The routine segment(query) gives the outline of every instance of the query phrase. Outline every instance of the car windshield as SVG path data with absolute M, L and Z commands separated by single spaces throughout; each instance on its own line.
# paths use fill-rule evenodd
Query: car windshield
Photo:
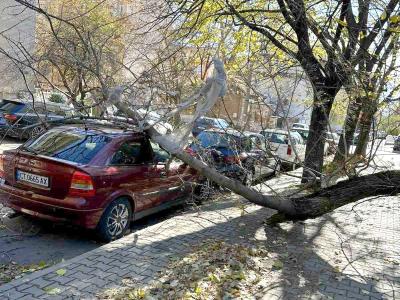
M 23 108 L 24 108 L 25 104 L 23 103 L 7 101 L 3 101 L 0 105 L 0 111 L 6 112 L 9 113 L 13 113 L 17 112 Z
M 60 159 L 81 164 L 88 164 L 92 159 L 111 139 L 110 137 L 98 134 L 88 133 L 84 131 L 72 130 L 67 131 L 55 130 L 51 130 L 36 139 L 30 140 L 22 146 L 22 150 L 24 150 L 38 154 Z

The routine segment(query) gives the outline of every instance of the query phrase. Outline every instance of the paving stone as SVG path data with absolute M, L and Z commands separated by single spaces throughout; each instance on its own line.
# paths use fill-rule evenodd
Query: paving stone
M 91 285 L 92 285 L 92 283 L 87 281 L 74 280 L 74 281 L 69 282 L 67 286 L 69 286 L 77 288 L 79 290 L 81 290 Z
M 351 299 L 356 299 L 365 300 L 369 299 L 369 296 L 367 295 L 354 293 L 352 292 L 347 292 L 347 297 Z
M 65 285 L 72 281 L 73 280 L 75 280 L 75 278 L 67 276 L 60 276 L 53 278 L 52 282 L 57 282 L 59 284 Z
M 331 286 L 327 286 L 325 289 L 326 292 L 335 294 L 336 295 L 346 295 L 346 290 L 339 289 Z
M 19 299 L 24 297 L 25 296 L 29 295 L 29 294 L 24 292 L 20 292 L 16 290 L 9 290 L 11 291 L 7 291 L 4 295 L 4 297 L 6 297 L 10 299 Z
M 87 280 L 93 277 L 93 275 L 88 273 L 76 272 L 78 273 L 75 273 L 71 275 L 70 276 L 76 279 L 83 280 Z
M 49 281 L 42 278 L 38 278 L 31 281 L 31 283 L 32 285 L 37 286 L 37 287 L 42 289 L 52 284 L 52 281 Z

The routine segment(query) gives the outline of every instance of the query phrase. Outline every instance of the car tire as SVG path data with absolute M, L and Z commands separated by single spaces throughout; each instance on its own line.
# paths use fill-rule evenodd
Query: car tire
M 130 222 L 132 218 L 132 208 L 130 202 L 125 198 L 120 198 L 115 200 L 107 207 L 102 216 L 96 230 L 98 238 L 105 242 L 109 242 L 118 239 L 122 237 L 127 233 L 130 228 Z
M 272 174 L 276 175 L 279 174 L 280 170 L 281 172 L 282 167 L 282 163 L 279 159 L 276 163 L 274 170 L 274 173 Z
M 30 138 L 35 138 L 39 136 L 45 132 L 46 130 L 47 129 L 43 126 L 41 125 L 38 126 L 33 128 L 30 133 Z
M 298 162 L 297 156 L 292 164 L 292 171 L 295 171 L 299 165 L 299 160 Z
M 201 204 L 203 201 L 208 199 L 212 197 L 212 196 L 215 192 L 216 185 L 208 179 L 205 179 L 197 184 L 196 188 L 194 190 L 194 199 L 196 204 Z
M 252 169 L 248 170 L 247 170 L 244 176 L 243 180 L 243 184 L 246 186 L 251 187 L 253 185 L 254 179 L 254 170 L 250 170 Z

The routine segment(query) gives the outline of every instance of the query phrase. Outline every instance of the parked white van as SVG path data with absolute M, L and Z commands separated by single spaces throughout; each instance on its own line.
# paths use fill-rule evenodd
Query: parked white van
M 260 134 L 264 135 L 268 141 L 271 150 L 281 159 L 282 163 L 294 165 L 304 161 L 305 157 L 305 153 L 306 147 L 305 143 L 302 137 L 298 132 L 294 131 L 288 131 L 277 129 L 265 129 L 260 132 Z
M 308 130 L 309 128 L 309 126 L 305 124 L 301 123 L 293 123 L 292 125 L 292 129 L 303 129 Z

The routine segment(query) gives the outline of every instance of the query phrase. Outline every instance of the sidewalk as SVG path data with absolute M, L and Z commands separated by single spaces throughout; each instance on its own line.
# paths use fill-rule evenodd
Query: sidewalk
M 263 223 L 274 211 L 247 203 L 244 211 L 237 205 L 238 201 L 236 196 L 227 196 L 228 199 L 203 205 L 200 212 L 190 211 L 134 233 L 124 238 L 57 265 L 11 282 L 0 287 L 0 299 L 96 299 L 98 294 L 107 289 L 124 287 L 124 281 L 128 279 L 140 286 L 149 284 L 168 263 L 170 259 L 187 253 L 192 247 L 207 239 L 223 239 L 232 243 L 261 244 L 268 248 L 269 254 L 283 256 L 284 264 L 282 269 L 272 272 L 264 291 L 264 299 L 324 299 L 328 298 L 341 299 L 395 299 L 400 297 L 400 196 L 379 198 L 348 205 L 320 218 L 294 224 L 286 223 L 279 228 L 264 227 Z M 61 269 L 66 271 L 63 276 L 55 273 Z

